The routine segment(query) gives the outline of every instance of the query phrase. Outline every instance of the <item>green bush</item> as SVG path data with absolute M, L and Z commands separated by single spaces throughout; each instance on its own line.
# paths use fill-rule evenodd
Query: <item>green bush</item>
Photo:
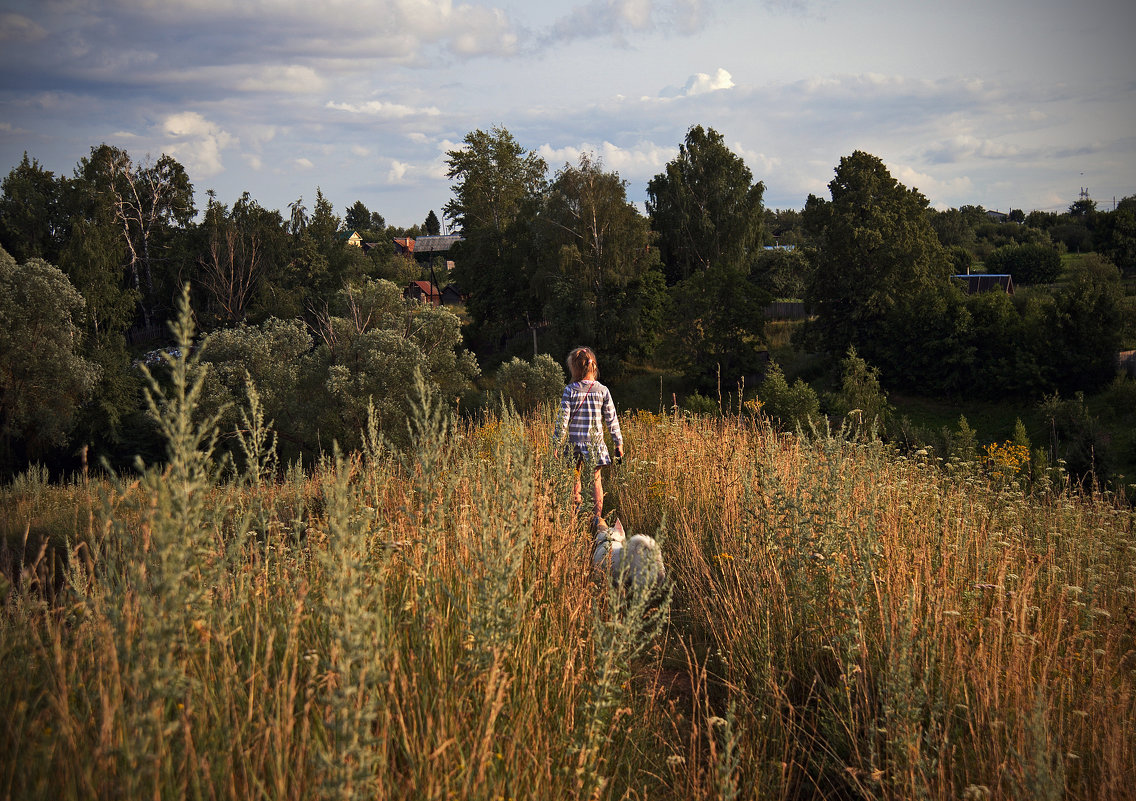
M 829 405 L 832 412 L 846 419 L 854 432 L 863 438 L 872 438 L 886 428 L 892 413 L 887 397 L 879 382 L 879 370 L 869 364 L 857 354 L 855 348 L 850 347 L 842 363 L 842 383 L 840 391 L 830 398 Z
M 1059 278 L 1061 273 L 1061 260 L 1057 250 L 1047 245 L 1038 243 L 1004 245 L 995 250 L 985 259 L 988 272 L 999 274 L 1010 274 L 1016 283 L 1023 284 L 1051 283 Z
M 516 357 L 501 365 L 496 372 L 497 385 L 504 398 L 509 399 L 518 411 L 528 411 L 543 403 L 555 403 L 565 385 L 565 375 L 562 367 L 549 354 L 539 354 L 529 361 Z
M 385 438 L 400 446 L 408 443 L 409 390 L 419 373 L 432 391 L 448 401 L 456 399 L 480 372 L 475 357 L 463 348 L 459 320 L 448 310 L 403 299 L 399 288 L 387 280 L 365 281 L 341 291 L 313 337 L 301 322 L 270 319 L 263 324 L 214 333 L 204 339 L 202 360 L 213 365 L 205 392 L 206 406 L 211 412 L 230 407 L 222 423 L 222 432 L 232 432 L 246 393 L 245 373 L 250 375 L 261 396 L 266 416 L 280 436 L 283 459 L 302 455 L 310 458 L 330 450 L 333 441 L 348 449 L 357 449 L 372 413 Z
M 719 404 L 714 399 L 696 392 L 684 398 L 681 405 L 684 410 L 696 414 L 718 415 L 720 412 Z
M 813 419 L 819 417 L 820 406 L 817 394 L 809 385 L 799 378 L 790 386 L 785 378 L 782 368 L 775 361 L 771 361 L 758 391 L 761 414 L 785 428 L 807 427 Z

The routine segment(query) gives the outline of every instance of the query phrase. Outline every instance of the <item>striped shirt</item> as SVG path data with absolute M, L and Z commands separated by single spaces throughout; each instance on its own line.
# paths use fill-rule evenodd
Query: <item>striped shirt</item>
M 597 381 L 584 380 L 570 383 L 565 388 L 561 398 L 553 444 L 556 449 L 566 439 L 572 453 L 597 466 L 611 464 L 611 459 L 603 437 L 603 424 L 607 426 L 616 449 L 621 451 L 623 442 L 621 431 L 609 389 Z

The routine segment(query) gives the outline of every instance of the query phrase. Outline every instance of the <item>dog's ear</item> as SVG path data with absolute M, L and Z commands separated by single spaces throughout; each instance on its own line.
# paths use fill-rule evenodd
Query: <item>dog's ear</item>
M 613 527 L 617 531 L 621 534 L 626 535 L 620 519 L 617 519 Z

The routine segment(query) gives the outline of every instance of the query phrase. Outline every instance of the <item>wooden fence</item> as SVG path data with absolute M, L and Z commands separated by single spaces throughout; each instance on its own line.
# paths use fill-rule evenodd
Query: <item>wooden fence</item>
M 163 338 L 168 339 L 172 338 L 168 327 L 165 323 L 157 323 L 144 327 L 141 326 L 132 328 L 126 332 L 126 337 L 128 344 L 135 345 L 146 344 Z
M 787 320 L 806 319 L 809 315 L 804 303 L 797 301 L 784 301 L 770 304 L 764 307 L 763 311 L 765 319 L 774 320 Z

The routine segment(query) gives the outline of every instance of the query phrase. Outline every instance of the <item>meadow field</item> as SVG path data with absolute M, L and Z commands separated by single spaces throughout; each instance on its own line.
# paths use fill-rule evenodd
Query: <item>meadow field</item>
M 882 444 L 837 433 L 783 434 L 750 415 L 631 414 L 623 419 L 628 457 L 607 476 L 608 508 L 631 533 L 651 533 L 661 541 L 671 582 L 669 597 L 653 604 L 612 592 L 592 574 L 589 527 L 570 513 L 570 467 L 550 451 L 551 413 L 485 415 L 474 421 L 452 421 L 445 407 L 422 395 L 412 419 L 414 448 L 396 453 L 373 428 L 361 453 L 334 455 L 308 469 L 278 464 L 253 394 L 236 460 L 216 456 L 210 420 L 196 420 L 192 363 L 175 362 L 170 389 L 153 404 L 170 447 L 167 464 L 115 479 L 93 471 L 60 483 L 33 469 L 0 490 L 6 579 L 0 579 L 0 797 L 14 799 L 167 798 L 248 799 L 1136 799 L 1136 516 L 1123 500 L 1022 481 L 1017 464 L 944 463 L 930 454 L 903 458 Z

